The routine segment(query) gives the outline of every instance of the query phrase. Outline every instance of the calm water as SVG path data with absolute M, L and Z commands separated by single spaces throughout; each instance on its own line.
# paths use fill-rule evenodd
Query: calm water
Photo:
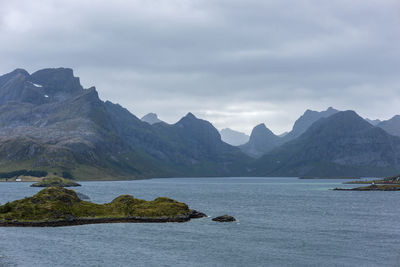
M 290 178 L 181 178 L 118 182 L 85 182 L 77 190 L 91 197 L 92 202 L 107 202 L 121 194 L 131 194 L 139 198 L 150 200 L 160 196 L 167 196 L 187 203 L 193 208 L 212 216 L 231 214 L 239 220 L 234 223 L 217 223 L 208 218 L 193 220 L 187 223 L 151 224 L 106 224 L 50 228 L 0 228 L 0 266 L 400 266 L 400 215 L 399 208 L 400 192 L 357 192 L 331 191 L 327 189 L 340 186 L 341 180 L 301 180 Z M 29 183 L 0 183 L 0 204 L 35 194 L 39 189 L 29 187 Z

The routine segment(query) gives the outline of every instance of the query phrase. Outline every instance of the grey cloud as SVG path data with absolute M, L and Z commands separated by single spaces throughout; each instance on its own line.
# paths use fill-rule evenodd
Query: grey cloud
M 159 113 L 161 119 L 173 122 L 189 111 L 211 121 L 219 128 L 228 127 L 249 132 L 256 123 L 264 122 L 277 133 L 290 129 L 295 119 L 308 108 L 320 110 L 332 106 L 341 109 L 354 109 L 363 116 L 386 118 L 398 113 L 399 96 L 400 42 L 400 4 L 394 0 L 371 1 L 258 1 L 254 0 L 226 1 L 185 0 L 153 1 L 136 0 L 132 1 L 37 0 L 8 0 L 0 2 L 0 72 L 4 73 L 20 67 L 33 71 L 40 68 L 61 66 L 72 67 L 86 87 L 96 85 L 101 97 L 122 104 L 139 117 L 150 111 Z

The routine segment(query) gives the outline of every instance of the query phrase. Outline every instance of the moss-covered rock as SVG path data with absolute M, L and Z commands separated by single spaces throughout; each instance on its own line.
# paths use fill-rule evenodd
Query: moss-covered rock
M 49 187 L 40 191 L 34 196 L 11 202 L 4 205 L 0 206 L 0 226 L 57 226 L 96 223 L 123 222 L 181 222 L 190 220 L 192 218 L 198 218 L 200 213 L 190 209 L 186 204 L 167 198 L 158 198 L 152 201 L 137 199 L 129 195 L 123 195 L 116 198 L 111 203 L 101 204 L 97 204 L 81 200 L 74 191 L 59 187 Z
M 75 182 L 64 178 L 58 177 L 49 177 L 47 178 L 43 178 L 42 181 L 32 184 L 31 187 L 74 187 L 81 186 L 81 185 Z

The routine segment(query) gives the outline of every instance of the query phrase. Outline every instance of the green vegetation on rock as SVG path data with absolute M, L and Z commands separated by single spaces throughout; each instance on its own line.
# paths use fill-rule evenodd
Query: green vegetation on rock
M 152 201 L 137 199 L 129 195 L 123 195 L 116 198 L 111 203 L 101 204 L 97 204 L 81 200 L 74 191 L 59 187 L 49 187 L 40 191 L 34 196 L 11 202 L 4 205 L 0 206 L 0 225 L 7 226 L 14 225 L 18 226 L 19 223 L 30 223 L 47 222 L 51 225 L 43 225 L 52 227 L 51 222 L 62 222 L 66 225 L 74 224 L 74 221 L 83 222 L 77 224 L 85 224 L 84 220 L 91 220 L 85 223 L 97 223 L 94 219 L 103 219 L 99 222 L 112 222 L 111 219 L 135 218 L 135 220 L 144 219 L 159 218 L 164 219 L 181 217 L 182 221 L 188 220 L 195 217 L 190 217 L 191 211 L 186 204 L 164 197 L 159 197 Z M 31 226 L 29 224 L 21 226 Z
M 47 178 L 43 178 L 43 180 L 37 183 L 32 184 L 31 187 L 56 187 L 54 186 L 61 187 L 72 187 L 81 186 L 81 185 L 73 181 L 66 179 L 58 177 L 45 177 Z

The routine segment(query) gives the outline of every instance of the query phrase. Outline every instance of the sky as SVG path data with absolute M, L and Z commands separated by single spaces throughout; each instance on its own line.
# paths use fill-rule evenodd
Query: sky
M 0 7 L 0 74 L 8 73 L 16 68 L 24 68 L 30 72 L 49 67 L 73 67 L 75 76 L 79 76 L 84 87 L 96 86 L 101 99 L 120 104 L 139 117 L 153 111 L 164 121 L 173 123 L 189 112 L 209 121 L 219 129 L 227 127 L 249 133 L 256 124 L 263 123 L 277 134 L 290 130 L 294 122 L 306 109 L 324 110 L 331 106 L 340 110 L 354 110 L 363 117 L 386 119 L 400 113 L 400 1 L 396 0 L 307 0 L 278 0 L 274 1 L 236 0 L 73 0 L 1 0 Z

